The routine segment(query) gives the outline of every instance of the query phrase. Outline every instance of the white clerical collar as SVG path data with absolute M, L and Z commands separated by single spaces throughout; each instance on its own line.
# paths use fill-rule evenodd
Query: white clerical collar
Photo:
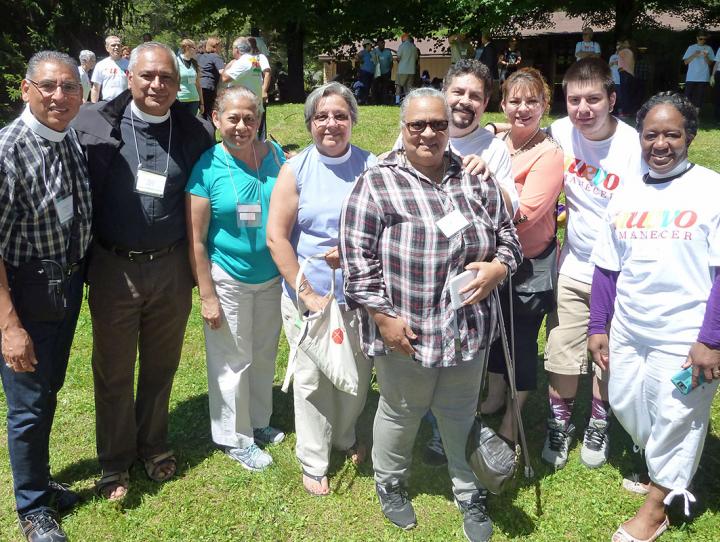
M 134 101 L 131 101 L 131 110 L 134 115 L 140 119 L 150 124 L 158 124 L 163 122 L 167 120 L 170 116 L 170 111 L 168 110 L 164 115 L 160 116 L 152 115 L 144 112 L 138 107 Z
M 26 105 L 21 115 L 21 119 L 30 129 L 36 135 L 52 142 L 58 142 L 62 141 L 68 132 L 68 129 L 62 132 L 56 131 L 46 126 L 39 121 L 30 110 L 29 104 Z
M 352 150 L 352 146 L 348 144 L 348 150 L 343 155 L 335 157 L 328 156 L 323 154 L 315 147 L 319 159 L 322 163 L 330 165 L 336 165 L 341 164 L 345 162 L 350 159 Z
M 651 169 L 648 172 L 650 177 L 654 179 L 662 179 L 670 177 L 676 177 L 683 173 L 691 167 L 691 164 L 687 158 L 686 158 L 671 170 L 665 173 L 660 173 L 656 172 Z

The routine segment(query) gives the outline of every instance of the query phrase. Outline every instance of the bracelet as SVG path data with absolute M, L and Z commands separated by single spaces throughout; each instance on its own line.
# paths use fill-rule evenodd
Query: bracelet
M 485 125 L 485 128 L 489 127 L 488 126 L 492 127 L 494 136 L 495 135 L 497 135 L 498 131 L 496 126 L 494 123 L 490 122 Z

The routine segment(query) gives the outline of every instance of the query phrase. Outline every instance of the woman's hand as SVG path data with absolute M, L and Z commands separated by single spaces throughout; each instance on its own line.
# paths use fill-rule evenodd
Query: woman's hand
M 701 372 L 707 382 L 711 382 L 713 379 L 720 380 L 720 350 L 713 349 L 700 342 L 696 342 L 692 345 L 686 361 L 681 368 L 686 368 L 692 366 L 692 384 L 693 388 L 699 385 L 698 379 Z
M 507 267 L 496 258 L 491 262 L 472 262 L 465 267 L 466 270 L 477 270 L 476 278 L 458 292 L 462 294 L 473 291 L 469 298 L 464 301 L 463 305 L 472 305 L 486 298 L 507 275 Z
M 382 313 L 376 312 L 373 317 L 379 329 L 385 343 L 391 351 L 399 350 L 410 356 L 416 353 L 409 340 L 416 340 L 417 336 L 402 318 L 389 316 Z
M 464 170 L 471 175 L 477 176 L 480 180 L 484 181 L 488 179 L 490 175 L 490 171 L 486 163 L 479 155 L 471 154 L 463 157 L 462 162 Z
M 212 330 L 219 329 L 222 323 L 222 314 L 218 297 L 214 295 L 207 298 L 201 298 L 201 314 L 203 319 Z
M 313 313 L 322 311 L 329 301 L 329 297 L 320 295 L 309 288 L 299 294 L 300 299 L 303 303 L 309 312 Z
M 340 268 L 340 258 L 339 247 L 334 247 L 326 252 L 324 255 L 325 261 L 330 268 L 334 270 Z
M 593 334 L 588 337 L 588 350 L 590 353 L 594 363 L 604 370 L 608 370 L 609 364 L 609 340 L 607 334 Z

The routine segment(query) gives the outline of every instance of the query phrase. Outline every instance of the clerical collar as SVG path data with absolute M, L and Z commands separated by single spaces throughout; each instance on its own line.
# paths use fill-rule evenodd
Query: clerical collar
M 669 182 L 682 176 L 694 166 L 691 162 L 686 158 L 671 170 L 665 173 L 660 173 L 656 172 L 651 169 L 644 175 L 643 179 L 646 184 L 657 184 Z
M 163 122 L 167 120 L 170 116 L 170 111 L 168 110 L 164 115 L 160 116 L 152 115 L 144 112 L 138 107 L 134 101 L 131 101 L 131 111 L 135 116 L 149 124 L 158 124 Z
M 30 110 L 29 104 L 26 105 L 21 115 L 21 119 L 34 134 L 47 140 L 54 142 L 61 142 L 68 133 L 68 129 L 62 132 L 56 131 L 46 126 L 39 121 Z
M 342 155 L 333 157 L 322 154 L 317 148 L 317 145 L 315 148 L 317 152 L 318 157 L 321 162 L 328 165 L 336 165 L 344 163 L 350 159 L 352 151 L 352 146 L 348 144 L 348 150 Z

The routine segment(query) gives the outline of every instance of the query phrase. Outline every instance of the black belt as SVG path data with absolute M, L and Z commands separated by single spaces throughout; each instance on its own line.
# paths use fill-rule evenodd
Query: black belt
M 98 238 L 97 241 L 100 246 L 106 250 L 118 256 L 125 258 L 134 263 L 143 263 L 150 262 L 165 256 L 171 253 L 184 242 L 179 241 L 167 247 L 159 249 L 135 250 L 128 249 L 108 243 Z

